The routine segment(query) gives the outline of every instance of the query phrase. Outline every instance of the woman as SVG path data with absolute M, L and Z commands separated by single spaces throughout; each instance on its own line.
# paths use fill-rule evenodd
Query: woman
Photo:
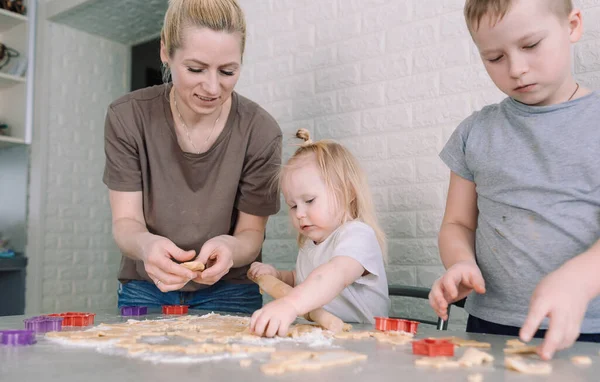
M 268 216 L 279 210 L 278 194 L 269 184 L 281 163 L 281 130 L 273 118 L 258 105 L 233 91 L 240 74 L 245 42 L 245 22 L 243 13 L 236 0 L 170 0 L 161 35 L 161 59 L 173 82 L 135 91 L 113 102 L 108 109 L 105 132 L 106 163 L 103 181 L 108 186 L 113 219 L 113 236 L 123 255 L 120 271 L 119 306 L 130 305 L 154 306 L 184 304 L 197 309 L 251 313 L 263 305 L 257 286 L 247 281 L 246 274 L 249 265 L 259 257 Z M 204 272 L 193 272 L 178 263 L 198 260 L 208 267 Z

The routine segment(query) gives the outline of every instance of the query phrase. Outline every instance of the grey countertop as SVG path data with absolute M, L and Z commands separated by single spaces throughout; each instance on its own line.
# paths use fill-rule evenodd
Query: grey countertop
M 338 381 L 352 382 L 377 381 L 466 381 L 469 374 L 482 373 L 484 382 L 499 381 L 600 381 L 599 344 L 577 343 L 570 349 L 558 353 L 552 361 L 553 374 L 545 376 L 529 376 L 505 369 L 503 365 L 504 356 L 502 351 L 506 340 L 514 337 L 473 334 L 457 331 L 438 331 L 434 328 L 421 325 L 416 338 L 454 336 L 492 343 L 491 353 L 496 357 L 493 365 L 462 369 L 435 370 L 415 367 L 414 360 L 419 357 L 413 355 L 410 345 L 396 346 L 378 343 L 373 339 L 357 341 L 337 341 L 333 343 L 348 350 L 368 354 L 368 360 L 347 366 L 324 369 L 318 372 L 296 372 L 278 376 L 266 376 L 259 369 L 259 362 L 254 362 L 249 368 L 241 368 L 238 360 L 226 360 L 187 364 L 158 364 L 146 361 L 102 353 L 90 348 L 79 348 L 62 346 L 40 337 L 35 345 L 23 347 L 0 346 L 0 381 L 70 382 L 157 381 L 253 381 L 264 380 L 325 382 Z M 0 317 L 0 329 L 22 329 L 24 316 Z M 123 321 L 116 311 L 97 313 L 95 323 L 114 323 Z M 575 366 L 570 361 L 570 356 L 585 355 L 592 357 L 593 364 L 589 366 Z M 373 330 L 372 326 L 355 325 L 355 330 Z M 146 318 L 158 318 L 159 314 L 149 314 Z M 464 350 L 457 347 L 456 355 L 461 355 Z M 191 314 L 201 314 L 205 312 L 191 312 Z

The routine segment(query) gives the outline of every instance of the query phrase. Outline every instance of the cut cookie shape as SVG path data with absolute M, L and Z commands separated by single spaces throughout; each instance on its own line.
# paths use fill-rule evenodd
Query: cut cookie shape
M 251 366 L 252 362 L 252 360 L 250 359 L 244 359 L 240 360 L 240 366 L 244 368 Z
M 272 362 L 265 364 L 261 366 L 261 371 L 268 375 L 276 375 L 291 371 L 314 370 L 319 370 L 324 368 L 349 364 L 367 359 L 367 355 L 363 354 L 346 351 L 327 351 L 323 352 L 293 351 L 272 352 L 271 358 Z
M 505 354 L 533 354 L 537 353 L 537 346 L 533 345 L 528 346 L 524 345 L 525 346 L 510 347 L 503 350 Z
M 413 341 L 413 336 L 411 333 L 401 332 L 390 331 L 386 332 L 372 332 L 372 337 L 374 337 L 378 342 L 382 343 L 386 343 L 394 345 L 404 345 L 409 343 Z
M 572 357 L 571 358 L 571 362 L 576 365 L 590 365 L 592 364 L 592 360 L 590 357 L 586 356 L 574 356 Z
M 491 348 L 491 344 L 490 343 L 475 341 L 477 340 L 470 340 L 457 337 L 443 337 L 438 339 L 443 340 L 447 340 L 451 342 L 455 345 L 459 347 L 463 347 L 484 348 Z
M 491 354 L 482 351 L 475 348 L 468 348 L 463 355 L 458 361 L 462 367 L 468 367 L 477 366 L 485 363 L 489 363 L 493 362 L 494 358 Z
M 426 357 L 415 360 L 415 365 L 421 367 L 427 367 L 439 369 L 452 368 L 459 368 L 460 364 L 456 361 L 455 361 L 448 357 L 437 357 L 433 358 L 429 357 Z
M 352 331 L 348 332 L 345 332 L 335 333 L 334 338 L 342 340 L 359 340 L 368 338 L 372 337 L 374 333 L 369 331 Z
M 410 333 L 398 331 L 399 332 L 393 331 L 380 332 L 370 331 L 355 331 L 353 332 L 343 332 L 335 334 L 334 338 L 342 340 L 359 340 L 366 339 L 371 337 L 375 338 L 378 342 L 382 343 L 386 343 L 394 345 L 403 345 L 409 343 L 413 341 L 413 335 Z
M 305 334 L 309 333 L 315 330 L 316 329 L 320 329 L 322 328 L 318 325 L 308 324 L 300 324 L 293 326 L 288 332 L 288 336 L 294 338 L 300 337 Z
M 512 340 L 507 340 L 505 345 L 508 347 L 513 348 L 526 346 L 526 344 L 517 339 L 510 339 Z
M 552 373 L 552 366 L 550 363 L 542 362 L 536 362 L 528 363 L 524 358 L 517 356 L 511 357 L 505 357 L 505 367 L 508 369 L 517 371 L 526 374 L 543 375 Z
M 202 262 L 198 261 L 189 261 L 191 262 L 187 262 L 181 263 L 181 265 L 192 271 L 197 271 L 201 272 L 205 270 L 205 266 Z

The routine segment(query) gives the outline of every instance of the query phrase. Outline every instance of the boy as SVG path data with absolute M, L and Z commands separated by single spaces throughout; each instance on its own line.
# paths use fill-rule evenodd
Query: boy
M 440 317 L 447 318 L 447 304 L 463 298 L 473 290 L 478 293 L 469 296 L 465 308 L 470 313 L 466 331 L 519 336 L 527 342 L 534 336 L 546 338 L 537 353 L 544 359 L 549 360 L 556 350 L 567 348 L 576 340 L 600 342 L 600 277 L 600 168 L 600 94 L 578 86 L 570 71 L 571 47 L 582 35 L 581 11 L 573 8 L 571 0 L 466 0 L 465 11 L 467 24 L 488 73 L 497 87 L 509 97 L 500 103 L 487 106 L 461 123 L 439 156 L 452 169 L 445 213 L 439 236 L 440 255 L 447 272 L 431 286 L 430 303 Z

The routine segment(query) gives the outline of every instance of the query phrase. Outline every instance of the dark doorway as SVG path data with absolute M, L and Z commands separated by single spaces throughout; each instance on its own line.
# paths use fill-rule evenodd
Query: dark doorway
M 160 48 L 160 38 L 156 38 L 156 39 L 140 44 L 133 46 L 131 53 L 131 91 L 151 86 L 163 84 L 161 71 Z

